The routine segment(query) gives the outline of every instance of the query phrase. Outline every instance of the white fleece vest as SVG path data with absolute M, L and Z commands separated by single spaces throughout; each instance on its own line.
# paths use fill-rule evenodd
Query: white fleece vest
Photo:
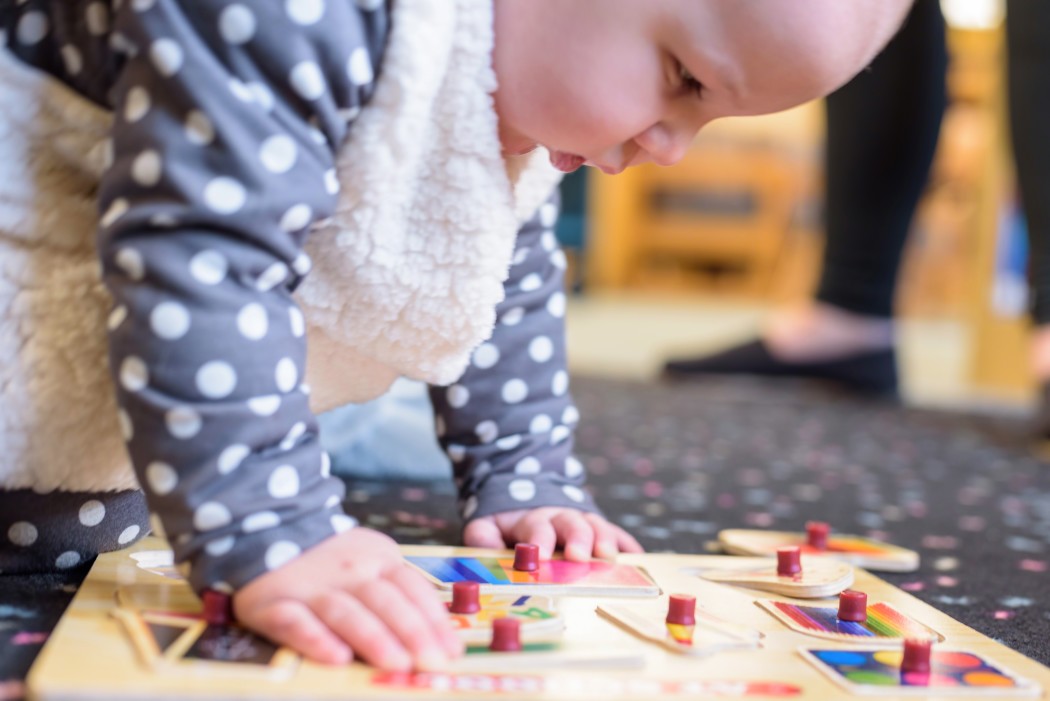
M 542 150 L 527 157 L 503 160 L 491 95 L 496 85 L 491 65 L 493 0 L 395 0 L 391 34 L 374 96 L 353 127 L 350 140 L 338 155 L 343 190 L 336 214 L 313 231 L 308 248 L 315 268 L 299 293 L 310 327 L 308 376 L 315 411 L 380 395 L 399 374 L 443 385 L 457 379 L 475 347 L 491 334 L 519 225 L 533 214 L 560 179 Z M 95 248 L 96 188 L 103 166 L 110 115 L 47 76 L 0 52 L 0 487 L 92 491 L 134 488 L 137 484 L 125 453 L 106 359 L 105 320 L 111 303 L 101 284 Z
M 491 59 L 493 36 L 492 0 L 397 0 L 393 5 L 392 30 L 374 97 L 352 128 L 350 141 L 337 157 L 342 191 L 334 217 L 314 233 L 308 246 L 315 268 L 298 293 L 312 327 L 308 367 L 324 375 L 323 382 L 312 383 L 314 407 L 326 409 L 348 399 L 359 401 L 379 395 L 399 374 L 435 384 L 450 384 L 463 373 L 473 349 L 491 335 L 518 228 L 537 210 L 561 178 L 542 148 L 523 158 L 502 158 L 492 94 L 497 86 Z

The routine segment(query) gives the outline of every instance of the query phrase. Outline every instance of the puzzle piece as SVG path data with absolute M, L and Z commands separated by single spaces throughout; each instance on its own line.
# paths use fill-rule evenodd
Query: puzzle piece
M 459 636 L 466 644 L 466 657 L 451 664 L 453 669 L 491 669 L 505 666 L 546 668 L 553 667 L 601 667 L 638 666 L 643 662 L 638 654 L 625 654 L 619 651 L 569 652 L 562 649 L 563 620 L 551 598 L 526 595 L 480 594 L 477 582 L 460 581 L 453 584 L 452 599 L 448 604 L 451 619 Z
M 832 607 L 802 605 L 778 601 L 761 600 L 754 602 L 793 630 L 816 637 L 843 642 L 857 642 L 873 644 L 899 645 L 903 638 L 928 636 L 938 641 L 945 640 L 941 634 L 902 613 L 887 603 L 879 602 L 868 606 L 866 619 L 862 622 L 844 621 L 838 617 L 838 608 Z
M 212 625 L 200 617 L 192 618 L 179 613 L 140 612 L 130 608 L 117 607 L 111 614 L 119 621 L 142 663 L 157 673 L 177 675 L 204 673 L 226 677 L 230 676 L 276 680 L 288 679 L 294 674 L 300 658 L 294 653 L 234 624 Z
M 590 651 L 566 650 L 562 648 L 561 629 L 533 631 L 528 641 L 523 640 L 523 619 L 510 615 L 492 619 L 487 640 L 467 645 L 465 657 L 449 664 L 448 670 L 474 670 L 535 668 L 539 669 L 601 667 L 617 669 L 628 668 L 639 668 L 644 666 L 644 655 L 626 651 L 603 649 Z
M 823 529 L 811 528 L 808 533 L 733 529 L 723 530 L 718 535 L 719 542 L 725 552 L 737 555 L 773 556 L 779 546 L 800 546 L 804 555 L 824 555 L 836 558 L 855 566 L 874 571 L 901 572 L 915 571 L 919 566 L 919 555 L 914 551 L 872 539 L 854 535 L 837 535 L 825 533 Z M 823 541 L 824 547 L 819 547 Z
M 601 560 L 578 562 L 556 559 L 541 561 L 534 571 L 515 570 L 513 557 L 431 557 L 407 556 L 406 560 L 421 571 L 427 578 L 445 591 L 458 581 L 477 581 L 482 593 L 497 592 L 511 594 L 528 594 L 590 596 L 645 597 L 659 595 L 659 588 L 644 570 L 636 566 L 611 563 Z
M 677 654 L 698 657 L 708 656 L 725 650 L 757 648 L 762 636 L 760 632 L 721 619 L 697 607 L 693 625 L 668 623 L 662 612 L 666 612 L 667 605 L 632 606 L 604 604 L 597 608 L 598 614 L 612 621 L 638 637 L 661 646 Z
M 184 674 L 192 669 L 196 673 L 203 670 L 222 676 L 242 676 L 250 678 L 283 679 L 292 677 L 300 661 L 300 657 L 287 648 L 280 647 L 232 622 L 228 595 L 207 591 L 204 602 L 200 601 L 189 588 L 150 583 L 119 587 L 116 593 L 117 607 L 110 613 L 121 625 L 141 662 L 159 673 Z
M 854 580 L 853 568 L 842 562 L 821 558 L 803 558 L 801 562 L 801 571 L 794 574 L 786 575 L 778 574 L 778 565 L 773 563 L 756 568 L 705 570 L 694 570 L 695 574 L 710 581 L 749 587 L 795 598 L 822 598 L 836 595 L 851 586 Z
M 503 617 L 513 617 L 521 620 L 521 634 L 526 643 L 556 642 L 564 628 L 564 621 L 550 597 L 523 595 L 481 594 L 478 598 L 479 610 L 473 613 L 460 613 L 450 612 L 450 617 L 458 636 L 468 645 L 487 645 L 491 638 L 493 621 Z
M 869 695 L 964 696 L 1038 696 L 1041 692 L 1041 687 L 1029 680 L 1021 678 L 980 654 L 965 650 L 936 650 L 932 652 L 930 673 L 902 673 L 901 666 L 903 655 L 902 650 L 872 649 L 803 649 L 799 652 L 823 674 L 851 693 Z

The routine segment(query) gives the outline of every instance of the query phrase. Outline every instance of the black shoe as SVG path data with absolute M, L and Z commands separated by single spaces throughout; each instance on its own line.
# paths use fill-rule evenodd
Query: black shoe
M 709 356 L 671 360 L 665 363 L 662 374 L 666 379 L 679 380 L 706 374 L 741 374 L 780 377 L 811 378 L 833 382 L 844 389 L 858 394 L 896 396 L 898 389 L 898 374 L 894 348 L 865 352 L 834 360 L 807 362 L 787 362 L 776 359 L 769 351 L 763 341 L 759 339 Z

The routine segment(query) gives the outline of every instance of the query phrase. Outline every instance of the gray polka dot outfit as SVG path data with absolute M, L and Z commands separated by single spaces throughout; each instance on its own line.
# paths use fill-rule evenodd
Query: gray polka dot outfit
M 518 237 L 505 299 L 497 308 L 497 321 L 492 337 L 474 351 L 470 366 L 458 382 L 450 387 L 431 387 L 430 396 L 435 409 L 438 436 L 453 465 L 461 501 L 461 511 L 467 519 L 504 511 L 539 506 L 564 506 L 591 511 L 597 510 L 583 487 L 584 467 L 572 454 L 573 430 L 579 416 L 568 392 L 564 335 L 565 294 L 564 287 L 565 257 L 552 231 L 559 210 L 555 196 L 521 229 Z
M 125 440 L 150 508 L 161 519 L 178 561 L 187 563 L 193 586 L 233 590 L 355 523 L 342 511 L 343 483 L 331 476 L 302 379 L 305 356 L 305 322 L 291 294 L 312 266 L 301 247 L 309 225 L 330 215 L 340 193 L 333 160 L 361 107 L 368 101 L 381 65 L 389 18 L 383 0 L 287 0 L 254 4 L 231 0 L 30 0 L 0 3 L 0 18 L 9 50 L 113 111 L 112 162 L 101 184 L 99 243 L 104 279 L 115 301 L 109 321 L 110 357 Z M 564 260 L 551 231 L 558 208 L 552 200 L 523 228 L 493 337 L 475 352 L 472 365 L 456 386 L 432 389 L 439 434 L 455 465 L 465 518 L 512 509 L 553 505 L 595 509 L 582 487 L 583 468 L 571 455 L 571 434 L 578 415 L 568 395 L 562 329 Z M 25 526 L 7 526 L 21 548 L 31 548 Z
M 98 553 L 128 546 L 148 533 L 148 510 L 140 492 L 128 491 L 97 493 L 64 492 L 58 491 L 42 494 L 29 490 L 10 490 L 0 493 L 0 537 L 6 541 L 0 549 L 0 574 L 16 574 L 72 568 L 90 561 Z

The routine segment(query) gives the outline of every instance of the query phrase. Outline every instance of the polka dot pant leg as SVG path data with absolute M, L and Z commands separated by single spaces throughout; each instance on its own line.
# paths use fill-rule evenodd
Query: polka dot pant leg
M 57 491 L 43 494 L 30 490 L 0 490 L 0 574 L 23 574 L 67 569 L 87 563 L 100 553 L 120 549 L 131 545 L 149 532 L 148 512 L 142 491 L 129 491 L 90 493 Z
M 565 299 L 564 282 L 566 259 L 552 231 L 558 214 L 558 197 L 556 193 L 519 232 L 510 275 L 505 284 L 506 298 L 497 309 L 497 321 L 492 336 L 474 351 L 470 365 L 458 382 L 448 387 L 431 387 L 430 394 L 436 413 L 437 434 L 454 467 L 463 518 L 468 519 L 514 509 L 559 506 L 597 512 L 597 508 L 584 488 L 584 466 L 572 455 L 573 431 L 580 417 L 568 391 L 564 330 Z

